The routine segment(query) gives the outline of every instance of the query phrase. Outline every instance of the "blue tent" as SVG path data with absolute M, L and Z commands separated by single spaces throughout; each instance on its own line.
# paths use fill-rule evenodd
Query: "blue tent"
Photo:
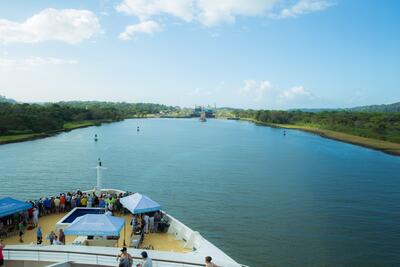
M 30 209 L 32 206 L 32 204 L 28 203 L 18 200 L 14 199 L 10 197 L 5 197 L 7 198 L 0 199 L 0 217 L 2 217 L 16 213 L 22 211 Z
M 64 230 L 65 235 L 95 236 L 118 236 L 121 230 L 125 223 L 125 219 L 102 214 L 86 214 L 86 215 L 79 217 L 72 222 L 70 226 L 69 226 Z
M 136 193 L 120 199 L 120 203 L 133 214 L 137 214 L 155 211 L 159 211 L 161 208 L 160 204 L 159 204 L 148 197 L 139 193 Z

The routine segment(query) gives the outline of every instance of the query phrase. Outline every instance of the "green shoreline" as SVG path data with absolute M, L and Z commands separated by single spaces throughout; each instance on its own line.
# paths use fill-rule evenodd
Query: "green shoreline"
M 239 120 L 252 122 L 258 125 L 260 125 L 277 128 L 292 129 L 303 131 L 318 135 L 322 137 L 335 140 L 360 146 L 380 151 L 391 155 L 400 156 L 400 144 L 381 140 L 363 137 L 344 133 L 330 130 L 316 128 L 314 127 L 301 125 L 279 124 L 265 123 L 253 119 L 243 118 L 239 118 Z M 94 126 L 98 126 L 104 123 L 117 122 L 110 120 L 103 121 L 84 121 L 69 123 L 65 124 L 63 129 L 50 132 L 14 135 L 0 136 L 0 145 L 5 144 L 27 141 L 53 136 L 62 132 L 67 132 L 76 129 Z M 149 116 L 147 118 L 161 118 L 163 117 Z M 217 118 L 220 119 L 227 119 L 225 118 Z M 180 118 L 179 116 L 174 118 Z
M 59 134 L 59 133 L 71 131 L 77 129 L 95 126 L 99 126 L 105 123 L 111 123 L 120 121 L 122 120 L 97 120 L 95 121 L 81 121 L 75 122 L 65 123 L 63 129 L 48 132 L 36 133 L 22 134 L 6 135 L 0 136 L 0 145 L 29 141 L 50 137 Z M 140 116 L 132 116 L 124 119 L 142 119 L 159 118 L 163 118 L 158 116 L 150 116 L 152 115 L 144 117 Z M 188 118 L 186 117 L 167 117 L 170 118 Z
M 240 120 L 252 122 L 258 125 L 262 125 L 270 127 L 278 128 L 291 129 L 299 130 L 311 133 L 316 134 L 322 137 L 356 145 L 380 151 L 391 155 L 400 156 L 400 144 L 381 140 L 363 137 L 344 133 L 335 131 L 317 128 L 309 126 L 300 125 L 282 124 L 278 124 L 266 123 L 262 122 L 252 119 L 240 118 Z
M 21 142 L 35 140 L 53 136 L 63 132 L 67 132 L 76 129 L 89 127 L 94 126 L 98 126 L 104 123 L 108 123 L 115 122 L 117 121 L 109 120 L 100 120 L 98 121 L 84 121 L 65 123 L 63 129 L 61 129 L 54 131 L 38 133 L 21 134 L 9 135 L 0 136 L 0 145 Z

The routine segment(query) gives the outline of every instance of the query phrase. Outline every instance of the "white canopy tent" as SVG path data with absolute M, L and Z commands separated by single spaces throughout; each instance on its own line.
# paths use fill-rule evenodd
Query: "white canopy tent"
M 161 208 L 160 204 L 154 201 L 148 197 L 139 193 L 135 193 L 133 194 L 120 199 L 120 203 L 133 214 L 138 214 L 155 211 L 159 211 Z

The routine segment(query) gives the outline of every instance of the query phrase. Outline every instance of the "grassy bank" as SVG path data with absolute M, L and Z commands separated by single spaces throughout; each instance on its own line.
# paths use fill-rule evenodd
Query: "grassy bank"
M 265 123 L 257 121 L 253 119 L 240 119 L 242 120 L 251 121 L 257 124 L 288 129 L 295 129 L 317 134 L 323 137 L 332 139 L 361 146 L 381 151 L 389 154 L 396 155 L 400 156 L 400 144 L 381 140 L 363 137 L 340 132 L 324 129 L 319 128 L 315 125 L 303 125 L 281 124 Z
M 34 133 L 32 134 L 26 134 L 10 135 L 6 135 L 0 136 L 0 145 L 3 144 L 5 144 L 19 142 L 37 139 L 40 138 L 42 138 L 50 136 L 50 134 L 42 133 Z
M 88 127 L 93 126 L 98 126 L 102 124 L 100 123 L 108 122 L 112 122 L 110 121 L 79 121 L 77 122 L 69 122 L 64 124 L 63 129 L 64 130 L 66 131 L 75 129 Z
M 93 126 L 98 126 L 102 124 L 103 123 L 107 123 L 114 122 L 111 120 L 101 120 L 99 121 L 85 121 L 69 122 L 64 124 L 63 129 L 58 130 L 49 132 L 37 133 L 22 134 L 6 135 L 0 136 L 0 145 L 3 144 L 13 143 L 27 141 L 42 138 L 48 137 L 59 133 L 62 132 L 70 131 L 75 129 L 88 127 Z

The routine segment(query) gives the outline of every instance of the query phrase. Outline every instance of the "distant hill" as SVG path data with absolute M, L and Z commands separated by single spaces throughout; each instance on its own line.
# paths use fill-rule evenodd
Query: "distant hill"
M 18 102 L 13 99 L 6 98 L 5 96 L 0 95 L 0 103 L 16 103 Z
M 287 110 L 289 111 L 299 111 L 316 113 L 330 111 L 340 111 L 361 112 L 400 112 L 400 102 L 396 102 L 398 103 L 389 104 L 373 105 L 361 106 L 350 108 L 312 108 L 292 109 Z
M 290 109 L 287 111 L 297 111 L 308 112 L 315 113 L 331 111 L 342 111 L 346 109 L 334 108 L 302 108 L 300 109 Z
M 389 104 L 375 105 L 363 106 L 351 108 L 349 109 L 350 111 L 365 112 L 400 112 L 400 102 L 396 102 L 398 103 Z

